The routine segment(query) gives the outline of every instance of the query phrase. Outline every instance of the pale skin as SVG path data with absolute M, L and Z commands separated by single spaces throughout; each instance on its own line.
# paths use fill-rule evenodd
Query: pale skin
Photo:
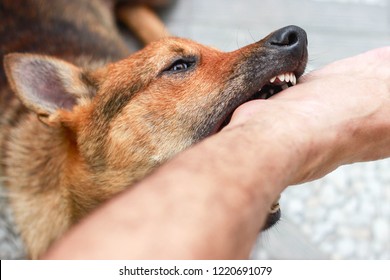
M 258 100 L 247 103 L 237 109 L 230 124 L 219 133 L 178 155 L 140 183 L 111 200 L 74 227 L 42 257 L 48 259 L 240 259 L 247 258 L 273 202 L 287 186 L 319 178 L 341 165 L 361 161 L 376 160 L 390 156 L 390 46 L 333 63 L 302 78 L 299 85 L 284 91 L 268 100 Z

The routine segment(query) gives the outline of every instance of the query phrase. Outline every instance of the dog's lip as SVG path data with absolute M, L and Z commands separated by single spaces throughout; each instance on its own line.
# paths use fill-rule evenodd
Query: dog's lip
M 281 216 L 281 211 L 279 207 L 277 210 L 277 211 L 271 213 L 267 216 L 265 224 L 263 226 L 262 231 L 268 230 L 269 229 L 273 226 L 280 220 Z

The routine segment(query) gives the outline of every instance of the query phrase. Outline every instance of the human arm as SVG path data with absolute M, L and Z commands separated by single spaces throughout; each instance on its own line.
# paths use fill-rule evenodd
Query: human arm
M 379 159 L 390 155 L 390 64 L 390 48 L 385 48 L 335 63 L 304 77 L 302 84 L 287 90 L 266 101 L 260 100 L 247 103 L 238 109 L 227 127 L 219 133 L 177 156 L 135 187 L 126 191 L 100 208 L 75 227 L 46 254 L 43 258 L 88 259 L 164 259 L 226 259 L 246 258 L 274 200 L 284 188 L 289 185 L 318 178 L 342 164 L 359 161 Z
M 287 138 L 287 131 L 274 130 L 270 127 L 243 127 L 236 130 L 228 130 L 221 132 L 221 137 L 215 136 L 178 156 L 142 182 L 109 202 L 77 226 L 44 257 L 50 258 L 83 259 L 159 259 L 163 258 L 174 259 L 206 259 L 247 258 L 252 245 L 264 222 L 272 203 L 286 184 L 286 172 L 294 172 L 291 167 L 296 166 L 301 154 L 298 146 L 305 145 L 296 143 Z M 261 137 L 253 137 L 258 129 L 274 131 Z M 280 142 L 280 147 L 274 146 L 275 138 L 287 139 L 285 145 Z

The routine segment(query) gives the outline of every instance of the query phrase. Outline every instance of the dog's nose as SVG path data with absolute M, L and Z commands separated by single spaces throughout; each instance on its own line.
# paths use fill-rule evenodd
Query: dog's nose
M 273 48 L 277 48 L 281 50 L 288 51 L 295 55 L 299 56 L 303 56 L 307 48 L 307 44 L 308 44 L 306 32 L 301 28 L 297 26 L 292 25 L 280 29 L 272 33 L 269 37 L 266 43 L 269 47 Z

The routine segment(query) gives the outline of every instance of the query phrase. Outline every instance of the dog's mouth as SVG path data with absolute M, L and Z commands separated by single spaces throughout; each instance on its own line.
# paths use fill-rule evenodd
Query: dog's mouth
M 255 100 L 264 99 L 268 99 L 288 88 L 297 84 L 299 78 L 304 72 L 308 57 L 307 46 L 308 44 L 306 32 L 297 26 L 288 26 L 272 33 L 254 45 L 246 47 L 241 53 L 246 55 L 240 57 L 239 63 L 235 64 L 236 68 L 234 72 L 230 75 L 226 88 L 222 91 L 222 95 L 229 98 L 224 100 L 216 108 L 209 132 L 213 134 L 220 132 L 223 128 L 229 124 L 235 110 L 243 104 Z M 279 220 L 281 213 L 278 198 L 269 209 L 268 216 L 266 223 L 263 227 L 263 230 L 271 227 Z
M 267 99 L 276 94 L 288 88 L 288 87 L 295 86 L 297 82 L 297 78 L 295 74 L 292 72 L 288 72 L 290 73 L 281 74 L 274 77 L 270 79 L 268 83 L 263 86 L 253 95 L 252 100 L 257 99 Z
M 228 125 L 230 121 L 234 111 L 239 106 L 247 102 L 258 99 L 267 99 L 275 95 L 288 88 L 296 85 L 299 77 L 302 75 L 301 73 L 297 74 L 293 72 L 288 72 L 274 76 L 270 79 L 264 84 L 247 100 L 238 105 L 231 113 L 226 116 L 216 132 L 218 132 Z M 272 205 L 270 209 L 265 223 L 262 230 L 266 230 L 270 228 L 279 221 L 281 216 L 281 212 L 278 198 Z
M 296 85 L 299 78 L 301 74 L 296 74 L 293 72 L 285 72 L 287 73 L 280 74 L 275 76 L 270 79 L 264 84 L 247 100 L 246 100 L 237 106 L 224 118 L 222 120 L 215 131 L 215 133 L 221 131 L 224 127 L 228 125 L 230 121 L 234 111 L 241 105 L 247 102 L 258 99 L 267 99 L 275 95 L 288 88 Z

